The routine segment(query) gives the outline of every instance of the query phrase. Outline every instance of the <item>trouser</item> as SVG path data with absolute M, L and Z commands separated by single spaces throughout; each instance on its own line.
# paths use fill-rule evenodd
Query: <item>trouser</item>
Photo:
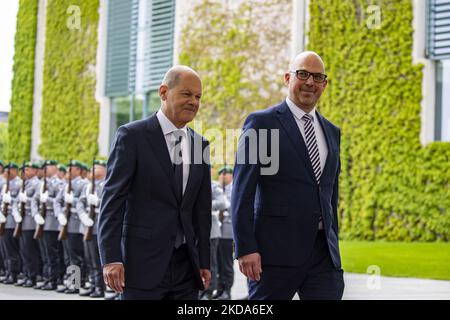
M 125 286 L 124 291 L 120 298 L 123 300 L 198 300 L 198 288 L 192 264 L 190 260 L 187 245 L 183 244 L 179 248 L 174 250 L 171 260 L 163 279 L 157 287 L 151 290 L 144 290 L 136 288 L 132 288 Z
M 6 254 L 5 258 L 6 262 L 6 269 L 9 275 L 16 277 L 21 270 L 21 258 L 19 252 L 19 240 L 13 237 L 14 229 L 6 229 L 2 237 L 2 242 L 5 254 Z
M 35 281 L 36 277 L 39 272 L 39 247 L 37 241 L 33 238 L 34 234 L 34 230 L 25 230 L 27 231 L 22 231 L 22 235 L 20 236 L 19 241 L 20 252 L 23 263 L 23 271 L 26 278 Z
M 49 279 L 50 275 L 50 267 L 49 262 L 45 253 L 45 242 L 43 238 L 38 239 L 34 240 L 37 241 L 39 248 L 39 259 L 40 263 L 39 268 L 39 272 L 43 277 L 46 282 Z
M 89 268 L 94 281 L 94 286 L 100 288 L 105 289 L 105 286 L 103 278 L 103 272 L 101 263 L 100 258 L 98 245 L 97 240 L 97 236 L 93 235 L 91 240 L 87 241 L 84 241 L 84 247 L 88 257 L 88 261 L 90 265 Z
M 3 245 L 3 237 L 0 236 L 0 271 L 5 271 L 7 270 L 6 263 L 6 254 Z
M 218 277 L 218 252 L 219 238 L 212 238 L 214 239 L 210 239 L 210 253 L 211 251 L 210 259 L 210 263 L 211 279 L 210 284 L 207 290 L 206 291 L 211 293 L 215 290 L 217 289 Z
M 84 261 L 83 235 L 78 233 L 68 233 L 66 241 L 67 241 L 67 246 L 70 266 L 77 266 L 80 268 L 81 276 L 81 284 L 84 284 L 86 277 L 86 267 Z
M 222 237 L 219 241 L 218 250 L 218 291 L 226 291 L 230 292 L 233 284 L 234 279 L 233 254 L 233 239 L 222 239 Z
M 49 281 L 53 283 L 61 282 L 65 272 L 63 245 L 58 239 L 59 231 L 44 231 L 43 237 L 43 241 L 45 244 L 45 259 L 48 263 L 48 273 Z
M 297 292 L 301 300 L 338 300 L 342 299 L 344 287 L 343 270 L 334 267 L 328 248 L 327 240 L 324 231 L 322 230 L 318 232 L 312 252 L 308 261 L 302 266 L 292 267 L 263 265 L 262 270 L 261 277 L 259 281 L 248 280 L 249 286 L 249 300 L 291 300 Z

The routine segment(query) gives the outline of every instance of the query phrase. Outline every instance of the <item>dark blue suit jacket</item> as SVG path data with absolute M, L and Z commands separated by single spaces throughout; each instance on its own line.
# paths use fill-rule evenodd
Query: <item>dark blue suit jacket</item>
M 102 196 L 98 232 L 98 242 L 102 265 L 114 262 L 123 262 L 125 269 L 125 283 L 127 287 L 150 290 L 157 286 L 163 278 L 173 253 L 177 229 L 177 220 L 180 215 L 193 270 L 210 269 L 210 247 L 209 242 L 211 223 L 211 183 L 209 159 L 198 164 L 194 164 L 192 153 L 189 177 L 182 201 L 176 201 L 175 180 L 172 164 L 163 133 L 155 113 L 150 118 L 125 125 L 118 129 L 107 164 L 107 176 Z M 192 151 L 195 144 L 209 155 L 209 143 L 188 127 Z M 198 288 L 204 289 L 199 272 L 195 272 Z
M 328 154 L 319 185 L 317 184 L 307 149 L 300 131 L 287 104 L 284 102 L 279 105 L 249 115 L 245 122 L 243 132 L 252 129 L 279 129 L 279 171 L 273 175 L 261 175 L 260 170 L 263 166 L 259 160 L 257 164 L 235 164 L 231 206 L 234 237 L 237 257 L 256 252 L 260 252 L 263 265 L 284 266 L 301 266 L 306 262 L 312 251 L 318 230 L 319 213 L 322 212 L 329 251 L 335 268 L 341 268 L 341 263 L 338 242 L 338 220 L 337 216 L 338 194 L 338 178 L 340 171 L 340 130 L 317 112 L 317 116 L 325 134 L 328 150 Z M 237 153 L 243 152 L 248 156 L 248 142 L 241 137 Z

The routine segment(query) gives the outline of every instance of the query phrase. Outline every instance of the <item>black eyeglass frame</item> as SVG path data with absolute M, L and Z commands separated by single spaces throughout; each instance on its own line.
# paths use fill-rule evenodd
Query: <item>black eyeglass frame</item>
M 318 73 L 313 73 L 303 69 L 299 69 L 301 70 L 289 71 L 289 73 L 295 73 L 298 80 L 307 81 L 310 77 L 312 74 L 314 82 L 319 83 L 323 83 L 327 79 L 327 75 L 326 74 Z M 304 72 L 308 74 L 309 75 L 305 78 L 300 78 L 299 75 L 300 72 Z M 323 77 L 323 80 L 322 78 L 318 80 L 317 82 L 316 77 L 319 76 Z

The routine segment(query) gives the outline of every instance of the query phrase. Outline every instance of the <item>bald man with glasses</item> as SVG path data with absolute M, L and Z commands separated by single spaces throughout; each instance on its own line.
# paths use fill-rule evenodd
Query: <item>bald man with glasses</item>
M 338 221 L 337 217 L 340 164 L 340 129 L 323 117 L 315 108 L 328 83 L 323 60 L 314 52 L 304 52 L 295 57 L 284 77 L 288 90 L 288 97 L 279 105 L 250 114 L 244 123 L 243 138 L 248 130 L 278 130 L 279 139 L 266 141 L 270 145 L 275 145 L 279 161 L 278 171 L 274 174 L 264 174 L 265 163 L 261 161 L 249 161 L 235 164 L 231 208 L 236 257 L 241 271 L 248 279 L 250 300 L 290 300 L 297 292 L 301 300 L 338 300 L 342 298 L 344 285 L 338 242 Z M 261 141 L 255 146 L 251 145 L 251 139 L 240 139 L 237 159 L 250 159 L 250 153 L 261 146 Z M 260 140 L 272 134 L 259 135 Z

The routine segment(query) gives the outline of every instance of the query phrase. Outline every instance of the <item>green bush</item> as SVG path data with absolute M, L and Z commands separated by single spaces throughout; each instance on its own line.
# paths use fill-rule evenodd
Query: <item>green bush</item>
M 41 126 L 41 143 L 39 147 L 40 156 L 65 161 L 75 158 L 89 163 L 99 150 L 97 142 L 99 127 L 99 106 L 95 99 L 96 74 L 97 31 L 99 16 L 99 0 L 48 0 L 47 9 L 45 57 L 43 93 L 43 104 Z M 79 29 L 69 28 L 68 23 L 73 22 L 74 12 L 68 12 L 69 6 L 79 6 L 81 23 Z
M 30 155 L 31 145 L 34 79 L 35 54 L 37 23 L 38 0 L 20 0 L 17 18 L 17 25 L 15 37 L 15 48 L 13 72 L 11 103 L 11 111 L 9 115 L 8 125 L 9 135 L 9 145 L 15 147 L 7 149 L 7 158 L 12 161 L 21 162 L 29 159 Z
M 375 3 L 381 7 L 381 25 L 379 29 L 369 29 L 366 24 L 369 15 L 366 10 L 371 1 L 360 0 L 310 0 L 310 17 L 309 48 L 319 53 L 324 59 L 330 81 L 326 92 L 320 103 L 320 110 L 332 121 L 342 128 L 340 201 L 341 237 L 348 239 L 419 241 L 450 241 L 450 143 L 433 143 L 425 147 L 420 144 L 422 66 L 412 64 L 413 29 L 412 25 L 413 13 L 412 0 L 380 0 Z
M 8 160 L 7 150 L 9 149 L 7 147 L 8 143 L 8 127 L 6 123 L 0 123 L 0 160 L 2 160 L 5 162 L 9 161 Z

